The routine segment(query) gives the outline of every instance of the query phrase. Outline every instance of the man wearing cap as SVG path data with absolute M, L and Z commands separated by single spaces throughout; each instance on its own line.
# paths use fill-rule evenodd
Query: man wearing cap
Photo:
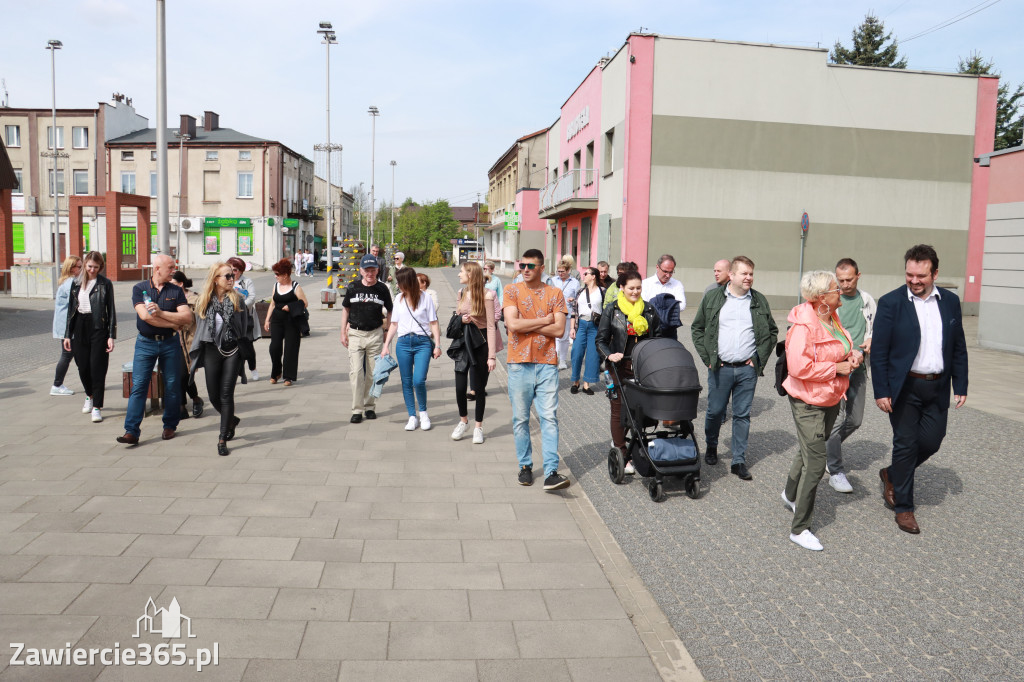
M 359 424 L 364 418 L 376 420 L 375 399 L 370 393 L 375 362 L 381 352 L 383 340 L 383 332 L 389 325 L 393 307 L 392 298 L 387 286 L 378 281 L 378 261 L 373 255 L 365 254 L 360 260 L 360 276 L 347 287 L 342 303 L 341 342 L 349 351 L 350 367 L 349 379 L 352 390 L 352 415 L 349 422 Z

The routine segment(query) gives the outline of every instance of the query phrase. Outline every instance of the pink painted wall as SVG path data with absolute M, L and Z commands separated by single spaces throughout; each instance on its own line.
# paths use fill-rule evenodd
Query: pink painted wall
M 599 169 L 602 157 L 602 132 L 601 115 L 602 69 L 596 65 L 583 81 L 561 107 L 561 122 L 558 142 L 559 148 L 559 174 L 561 176 L 564 162 L 569 161 L 570 171 L 573 166 L 575 153 L 580 152 L 580 168 L 587 168 L 586 147 L 593 142 L 594 148 L 593 168 Z M 559 255 L 568 253 L 571 246 L 562 244 L 561 231 L 561 222 L 567 222 L 571 230 L 579 231 L 582 217 L 591 213 L 573 215 L 558 220 L 556 232 L 556 247 Z M 589 106 L 589 123 L 578 131 L 570 141 L 566 139 L 571 121 Z M 591 253 L 596 249 L 596 211 L 592 215 L 595 225 L 591 235 Z M 595 183 L 599 182 L 601 175 L 599 170 L 595 175 Z M 548 144 L 552 144 L 550 135 Z M 552 253 L 551 258 L 558 257 Z M 595 189 L 600 185 L 594 184 Z
M 630 62 L 627 66 L 626 89 L 626 111 L 624 149 L 625 154 L 622 232 L 621 260 L 637 262 L 641 274 L 647 271 L 652 145 L 654 54 L 655 37 L 647 35 L 631 35 L 628 40 L 628 51 Z
M 973 167 L 964 294 L 963 303 L 980 303 L 987 205 L 989 200 L 990 169 L 975 163 Z M 998 83 L 998 79 L 982 77 L 978 79 L 974 155 L 975 159 L 993 150 Z
M 537 231 L 544 232 L 547 228 L 547 221 L 538 217 L 539 207 L 539 190 L 524 190 L 517 192 L 515 200 L 515 210 L 520 214 L 520 231 Z
M 991 166 L 989 176 L 989 185 L 988 204 L 1024 202 L 1024 150 L 991 157 Z

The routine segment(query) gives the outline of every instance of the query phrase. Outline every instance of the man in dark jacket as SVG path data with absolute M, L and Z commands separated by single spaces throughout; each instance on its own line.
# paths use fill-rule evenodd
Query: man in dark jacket
M 729 284 L 711 291 L 704 296 L 692 325 L 692 338 L 697 351 L 708 370 L 708 403 L 705 425 L 706 449 L 705 462 L 710 465 L 716 464 L 720 428 L 731 396 L 733 417 L 731 472 L 743 480 L 753 480 L 744 462 L 749 435 L 750 413 L 758 375 L 763 375 L 763 370 L 776 344 L 778 331 L 766 298 L 752 288 L 754 263 L 746 256 L 738 256 L 731 261 Z

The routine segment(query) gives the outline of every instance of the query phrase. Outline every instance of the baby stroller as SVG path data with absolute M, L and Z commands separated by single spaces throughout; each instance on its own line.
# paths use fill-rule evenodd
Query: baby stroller
M 682 476 L 686 494 L 694 500 L 700 496 L 700 453 L 695 436 L 693 421 L 696 417 L 699 394 L 702 389 L 698 372 L 691 353 L 676 339 L 659 338 L 639 342 L 631 355 L 635 378 L 621 381 L 617 369 L 613 363 L 614 380 L 623 404 L 622 419 L 626 434 L 626 446 L 637 472 L 650 479 L 647 483 L 650 498 L 655 502 L 664 501 L 663 476 Z M 608 470 L 611 480 L 618 485 L 623 482 L 626 454 L 613 446 L 608 453 Z M 659 420 L 675 422 L 658 429 Z

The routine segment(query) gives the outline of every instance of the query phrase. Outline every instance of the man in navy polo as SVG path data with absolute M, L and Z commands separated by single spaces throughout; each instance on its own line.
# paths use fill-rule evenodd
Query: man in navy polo
M 170 256 L 161 254 L 154 257 L 152 279 L 135 284 L 132 293 L 132 302 L 138 316 L 137 322 L 138 336 L 136 340 L 133 363 L 133 383 L 125 419 L 125 434 L 116 438 L 119 443 L 133 445 L 138 444 L 152 372 L 158 361 L 164 382 L 164 406 L 162 439 L 167 440 L 173 439 L 180 419 L 180 374 L 183 370 L 180 344 L 176 329 L 191 321 L 192 315 L 183 290 L 171 280 L 176 266 Z

